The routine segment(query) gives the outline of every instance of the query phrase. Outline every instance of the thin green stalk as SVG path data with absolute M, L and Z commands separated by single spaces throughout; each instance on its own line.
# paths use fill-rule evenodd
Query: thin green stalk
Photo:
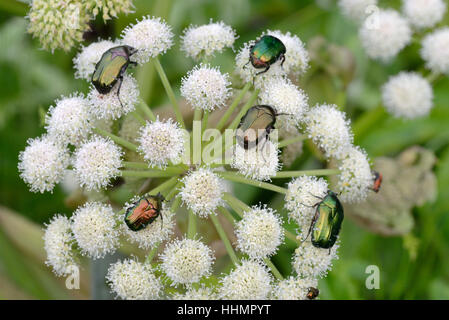
M 279 142 L 278 147 L 281 148 L 282 148 L 289 145 L 297 142 L 302 141 L 308 138 L 308 136 L 306 135 L 300 135 L 295 137 L 283 140 L 284 141 Z
M 239 113 L 234 119 L 231 124 L 228 128 L 231 129 L 236 129 L 241 119 L 246 113 L 250 107 L 252 107 L 257 98 L 259 91 L 259 89 L 256 89 L 252 94 L 248 101 L 247 102 L 242 108 Z
M 106 131 L 102 129 L 98 128 L 94 128 L 93 131 L 96 133 L 101 135 L 105 137 L 108 137 L 115 142 L 120 145 L 132 151 L 135 151 L 136 153 L 138 146 L 124 139 Z
M 180 206 L 181 202 L 181 198 L 179 197 L 177 197 L 173 202 L 171 207 L 171 211 L 175 212 Z
M 310 170 L 288 171 L 283 171 L 277 172 L 275 176 L 271 176 L 272 179 L 279 178 L 290 178 L 297 177 L 305 175 L 310 176 L 322 176 L 335 175 L 340 173 L 341 171 L 338 169 L 318 169 L 314 170 Z
M 218 209 L 228 221 L 234 225 L 235 225 L 236 221 L 235 222 L 235 217 L 225 208 L 220 206 Z
M 154 65 L 151 63 L 145 63 L 145 64 L 138 68 L 137 67 L 136 74 L 136 78 L 139 85 L 140 96 L 143 101 L 147 101 L 147 103 L 150 99 L 153 88 L 154 81 L 155 71 Z
M 188 239 L 192 239 L 195 237 L 196 233 L 196 216 L 191 209 L 190 211 L 189 209 L 188 222 L 187 237 Z
M 249 82 L 248 82 L 241 91 L 240 93 L 232 103 L 225 113 L 216 126 L 216 130 L 217 129 L 221 131 L 226 124 L 230 117 L 234 111 L 246 94 L 251 87 L 251 83 Z
M 178 182 L 178 180 L 179 176 L 174 176 L 156 187 L 145 194 L 146 195 L 154 195 L 160 192 L 162 192 L 175 186 Z
M 149 253 L 147 257 L 146 258 L 145 262 L 146 264 L 150 264 L 157 252 L 158 251 L 159 243 L 155 244 L 151 251 Z
M 138 113 L 135 111 L 133 112 L 131 112 L 131 114 L 141 125 L 145 125 L 146 123 L 145 119 Z
M 123 177 L 127 177 L 146 178 L 156 178 L 160 177 L 160 178 L 176 176 L 180 174 L 178 173 L 168 172 L 157 170 L 133 171 L 135 170 L 122 170 L 121 173 Z
M 182 128 L 185 128 L 185 124 L 181 113 L 180 108 L 172 88 L 160 62 L 158 58 L 154 58 L 154 64 L 168 96 L 173 106 L 177 121 L 178 121 Z
M 441 74 L 439 72 L 435 72 L 433 71 L 429 73 L 429 75 L 425 78 L 427 79 L 429 83 L 433 83 L 438 80 Z
M 165 198 L 166 198 L 167 201 L 169 201 L 179 193 L 179 188 L 182 184 L 182 182 L 181 181 L 177 183 L 170 191 Z
M 239 261 L 229 240 L 224 229 L 223 228 L 218 218 L 215 214 L 211 214 L 210 217 L 220 237 L 223 242 L 227 252 L 231 259 L 235 266 L 239 265 Z
M 263 259 L 266 264 L 271 270 L 273 274 L 276 278 L 276 279 L 280 280 L 280 281 L 284 279 L 282 275 L 278 270 L 276 267 L 269 258 L 265 258 Z
M 139 101 L 138 106 L 141 111 L 152 121 L 156 121 L 156 118 L 150 107 L 149 107 L 143 99 L 139 99 Z
M 203 112 L 202 125 L 202 137 L 204 132 L 207 128 L 208 124 L 209 111 L 207 110 L 206 110 Z
M 123 167 L 130 169 L 143 169 L 151 171 L 159 171 L 172 173 L 176 173 L 180 174 L 184 172 L 185 170 L 186 169 L 176 166 L 170 166 L 163 168 L 156 167 L 151 169 L 147 163 L 139 162 L 134 162 L 124 161 L 123 163 Z
M 220 175 L 223 178 L 227 180 L 245 184 L 254 186 L 269 190 L 283 194 L 287 194 L 287 189 L 278 186 L 265 182 L 257 181 L 249 179 L 237 173 L 228 171 L 224 172 L 217 171 L 216 174 Z
M 192 158 L 192 163 L 198 165 L 200 165 L 202 161 L 201 153 L 202 151 L 202 133 L 201 122 L 202 110 L 198 108 L 195 108 L 194 113 L 194 115 L 192 127 L 191 142 Z

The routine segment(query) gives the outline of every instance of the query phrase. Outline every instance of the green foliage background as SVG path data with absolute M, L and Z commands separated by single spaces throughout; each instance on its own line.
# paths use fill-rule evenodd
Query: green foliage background
M 240 36 L 235 45 L 236 50 L 246 41 L 254 38 L 267 28 L 293 32 L 307 43 L 317 36 L 323 36 L 327 42 L 348 48 L 355 63 L 355 78 L 346 98 L 341 95 L 341 84 L 350 69 L 336 77 L 330 75 L 322 65 L 312 60 L 312 67 L 304 81 L 304 88 L 309 95 L 311 104 L 322 102 L 344 104 L 354 124 L 356 143 L 365 148 L 371 158 L 379 156 L 395 156 L 409 146 L 418 144 L 434 151 L 438 158 L 436 170 L 439 192 L 435 202 L 414 209 L 415 226 L 410 236 L 385 238 L 363 229 L 347 218 L 342 229 L 340 256 L 329 276 L 320 282 L 321 299 L 449 299 L 449 79 L 445 77 L 434 85 L 435 106 L 429 117 L 411 121 L 394 119 L 379 109 L 380 101 L 379 87 L 392 75 L 402 70 L 423 70 L 418 44 L 411 45 L 390 64 L 386 65 L 368 60 L 364 54 L 357 36 L 357 27 L 343 18 L 332 0 L 328 9 L 317 6 L 316 1 L 280 0 L 170 0 L 163 1 L 135 0 L 135 13 L 118 18 L 108 25 L 105 36 L 115 38 L 125 26 L 145 14 L 165 16 L 177 36 L 190 24 L 204 24 L 211 18 L 232 25 Z M 42 247 L 40 227 L 56 212 L 71 214 L 64 202 L 65 195 L 58 186 L 52 194 L 32 194 L 18 176 L 17 165 L 19 152 L 25 148 L 27 139 L 43 133 L 43 115 L 55 99 L 77 90 L 87 92 L 87 83 L 73 78 L 72 60 L 77 50 L 66 53 L 58 51 L 53 54 L 40 50 L 40 45 L 25 32 L 27 23 L 24 18 L 28 9 L 24 3 L 12 0 L 0 0 L 0 252 L 0 299 L 22 298 L 57 299 L 89 297 L 89 285 L 83 281 L 81 290 L 73 293 L 65 289 L 63 281 L 55 278 L 43 263 L 45 256 Z M 172 83 L 179 91 L 180 78 L 194 65 L 193 61 L 184 57 L 177 43 L 162 59 Z M 237 185 L 239 196 L 249 204 L 268 202 L 279 209 L 282 201 L 271 193 Z M 164 104 L 167 99 L 157 78 L 150 76 L 147 83 L 150 88 L 148 101 L 152 108 Z M 365 267 L 373 264 L 379 266 L 381 273 L 380 290 L 368 290 L 365 286 Z M 288 274 L 290 270 L 290 256 L 294 248 L 288 242 L 273 260 L 282 273 Z M 213 59 L 213 64 L 222 66 L 223 71 L 232 72 L 233 53 L 229 50 Z M 300 167 L 316 167 L 317 163 L 306 152 L 294 165 Z M 417 239 L 416 257 L 408 244 L 410 239 Z M 381 1 L 381 5 L 399 7 L 399 1 Z M 449 25 L 449 18 L 446 14 L 444 25 Z

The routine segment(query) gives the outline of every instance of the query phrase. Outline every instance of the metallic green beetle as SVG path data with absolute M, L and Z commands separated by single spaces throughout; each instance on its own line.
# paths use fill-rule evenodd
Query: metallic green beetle
M 143 197 L 138 200 L 126 211 L 124 220 L 128 227 L 133 231 L 138 231 L 145 228 L 146 226 L 150 224 L 160 215 L 162 220 L 161 207 L 162 209 L 162 202 L 166 199 L 159 193 L 155 196 L 151 195 L 149 196 Z
M 304 240 L 306 240 L 312 232 L 312 243 L 315 247 L 322 248 L 332 248 L 338 237 L 344 217 L 344 210 L 336 194 L 329 190 L 327 194 L 323 199 L 318 197 L 321 201 L 314 205 L 316 208 L 315 214 L 312 220 L 307 236 Z
M 247 150 L 258 145 L 259 142 L 268 138 L 268 136 L 273 129 L 276 121 L 276 116 L 279 115 L 274 108 L 268 105 L 257 105 L 250 108 L 244 116 L 243 116 L 237 129 L 237 142 Z
M 272 64 L 279 60 L 282 60 L 281 65 L 282 66 L 285 60 L 286 48 L 282 41 L 275 37 L 270 35 L 264 35 L 252 46 L 250 48 L 250 52 L 249 57 L 250 61 L 254 68 L 258 69 L 265 68 L 263 71 L 257 73 L 256 75 L 267 72 Z
M 119 95 L 124 73 L 130 64 L 135 66 L 137 62 L 130 61 L 130 57 L 138 51 L 130 46 L 124 45 L 111 48 L 104 52 L 101 58 L 95 67 L 95 70 L 92 76 L 92 83 L 100 94 L 108 94 L 119 80 L 117 94 L 120 104 L 122 104 Z
M 319 294 L 319 289 L 313 287 L 309 287 L 308 290 L 308 292 L 306 296 L 309 300 L 312 300 L 317 298 Z

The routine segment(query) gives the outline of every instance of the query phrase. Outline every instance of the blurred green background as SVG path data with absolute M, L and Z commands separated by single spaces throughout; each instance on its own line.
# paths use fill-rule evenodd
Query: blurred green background
M 435 153 L 437 161 L 434 171 L 437 177 L 438 193 L 435 200 L 412 209 L 414 227 L 405 235 L 386 237 L 369 231 L 349 218 L 345 220 L 341 235 L 340 257 L 328 277 L 320 282 L 321 299 L 449 299 L 449 80 L 446 76 L 434 84 L 435 105 L 429 117 L 410 121 L 395 119 L 383 112 L 379 88 L 390 76 L 402 70 L 424 70 L 419 54 L 419 44 L 410 45 L 389 65 L 367 60 L 357 36 L 357 26 L 343 18 L 334 1 L 262 0 L 168 0 L 162 1 L 134 0 L 135 13 L 121 16 L 104 26 L 101 20 L 95 21 L 94 32 L 87 37 L 86 44 L 100 36 L 115 38 L 126 25 L 145 15 L 157 15 L 165 17 L 178 37 L 188 25 L 208 23 L 210 19 L 221 20 L 232 26 L 240 37 L 235 44 L 235 51 L 245 42 L 256 37 L 266 29 L 289 31 L 304 40 L 312 54 L 311 69 L 298 83 L 310 96 L 311 105 L 319 102 L 336 103 L 343 107 L 352 120 L 357 144 L 365 148 L 371 159 L 381 156 L 395 157 L 410 146 L 420 145 Z M 87 92 L 88 84 L 73 78 L 72 58 L 77 54 L 75 49 L 68 53 L 57 51 L 53 54 L 40 49 L 39 43 L 26 33 L 27 22 L 24 18 L 28 9 L 25 3 L 12 0 L 0 0 L 0 290 L 0 299 L 54 299 L 89 298 L 91 292 L 87 282 L 88 270 L 83 270 L 84 278 L 80 290 L 68 291 L 64 285 L 64 279 L 57 279 L 43 263 L 44 257 L 41 226 L 55 213 L 71 214 L 72 209 L 66 206 L 64 192 L 57 186 L 53 193 L 32 194 L 17 174 L 18 153 L 25 148 L 27 139 L 38 136 L 44 132 L 43 115 L 56 98 L 77 90 Z M 195 63 L 181 54 L 178 38 L 176 44 L 161 60 L 174 87 L 179 90 L 180 79 Z M 262 201 L 280 209 L 282 199 L 271 193 L 247 187 L 236 186 L 240 198 L 251 205 Z M 145 98 L 152 107 L 163 105 L 167 99 L 159 80 L 151 72 L 147 82 L 149 95 Z M 287 242 L 273 260 L 285 276 L 290 272 L 290 257 L 294 247 Z M 380 269 L 380 290 L 368 290 L 365 286 L 365 267 L 376 264 Z M 213 59 L 212 64 L 221 66 L 221 70 L 232 73 L 234 52 L 229 50 Z M 302 156 L 293 164 L 294 168 L 316 167 L 323 165 L 312 158 L 310 150 L 306 147 Z M 399 1 L 380 1 L 381 5 L 399 8 Z M 449 25 L 449 18 L 446 14 L 444 25 Z

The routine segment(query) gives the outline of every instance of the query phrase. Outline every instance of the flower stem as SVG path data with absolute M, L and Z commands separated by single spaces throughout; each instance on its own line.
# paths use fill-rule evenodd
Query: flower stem
M 139 99 L 138 107 L 139 105 L 139 107 L 146 116 L 152 121 L 156 121 L 156 118 L 150 107 L 147 105 L 143 99 Z
M 287 194 L 287 189 L 268 183 L 249 179 L 237 173 L 228 171 L 224 172 L 218 171 L 215 173 L 219 175 L 222 177 L 227 180 L 245 184 L 254 186 L 269 190 L 283 194 Z
M 203 112 L 202 125 L 202 137 L 204 132 L 207 128 L 208 124 L 209 111 L 207 110 L 206 110 Z
M 193 212 L 192 210 L 189 210 L 188 220 L 187 237 L 189 239 L 193 239 L 196 233 L 196 216 Z
M 201 122 L 202 110 L 198 108 L 195 108 L 193 121 L 192 128 L 191 140 L 192 156 L 192 163 L 196 165 L 200 165 L 202 160 L 201 158 L 202 146 L 201 148 L 202 142 L 202 133 Z
M 308 138 L 307 135 L 301 135 L 288 139 L 286 139 L 280 142 L 279 141 L 278 148 L 281 148 L 297 142 L 302 141 Z
M 145 194 L 146 195 L 154 195 L 160 192 L 164 191 L 173 187 L 178 183 L 178 176 L 174 176 L 156 187 Z
M 178 182 L 170 191 L 167 195 L 166 198 L 167 201 L 171 200 L 174 197 L 179 193 L 179 188 L 182 184 L 182 182 Z
M 156 243 L 146 258 L 145 262 L 146 264 L 150 264 L 157 252 L 158 251 L 159 243 Z
M 236 221 L 235 222 L 235 217 L 225 208 L 220 206 L 219 208 L 218 206 L 218 210 L 225 216 L 228 221 L 234 225 L 235 225 Z
M 154 64 L 168 96 L 173 106 L 177 121 L 178 121 L 182 128 L 185 128 L 185 124 L 182 115 L 180 111 L 180 108 L 170 84 L 168 79 L 158 58 L 154 58 Z
M 241 118 L 245 115 L 249 108 L 253 106 L 253 104 L 256 100 L 259 92 L 259 89 L 256 89 L 252 94 L 248 101 L 247 102 L 242 108 L 239 113 L 234 119 L 231 124 L 228 128 L 231 129 L 236 129 L 240 122 Z
M 314 170 L 309 170 L 289 171 L 283 171 L 277 172 L 275 176 L 271 176 L 272 179 L 279 178 L 288 178 L 297 177 L 305 175 L 309 176 L 313 175 L 316 176 L 320 176 L 335 175 L 340 173 L 341 171 L 338 169 L 318 169 Z
M 220 130 L 221 131 L 234 111 L 250 88 L 252 83 L 248 82 L 241 91 L 240 93 L 235 99 L 225 113 L 216 126 L 216 129 Z
M 138 113 L 134 111 L 135 112 L 131 112 L 131 114 L 141 125 L 145 125 L 146 123 L 145 119 Z
M 112 140 L 118 144 L 132 151 L 138 152 L 137 151 L 138 146 L 124 139 L 117 136 L 102 129 L 98 128 L 94 128 L 93 131 L 96 133 L 105 137 L 109 137 Z
M 236 255 L 227 235 L 220 222 L 216 214 L 211 214 L 210 217 L 220 237 L 223 242 L 227 252 L 230 257 L 232 261 L 236 267 L 239 263 L 239 260 Z
M 169 172 L 157 170 L 147 170 L 143 171 L 127 170 L 122 170 L 121 173 L 123 177 L 127 177 L 146 178 L 155 178 L 162 177 L 160 178 L 175 176 L 179 175 L 179 173 L 177 172 Z
M 284 279 L 282 275 L 278 270 L 276 267 L 269 258 L 265 258 L 263 259 L 266 264 L 271 270 L 273 274 L 276 278 L 276 279 L 280 280 L 280 281 Z

